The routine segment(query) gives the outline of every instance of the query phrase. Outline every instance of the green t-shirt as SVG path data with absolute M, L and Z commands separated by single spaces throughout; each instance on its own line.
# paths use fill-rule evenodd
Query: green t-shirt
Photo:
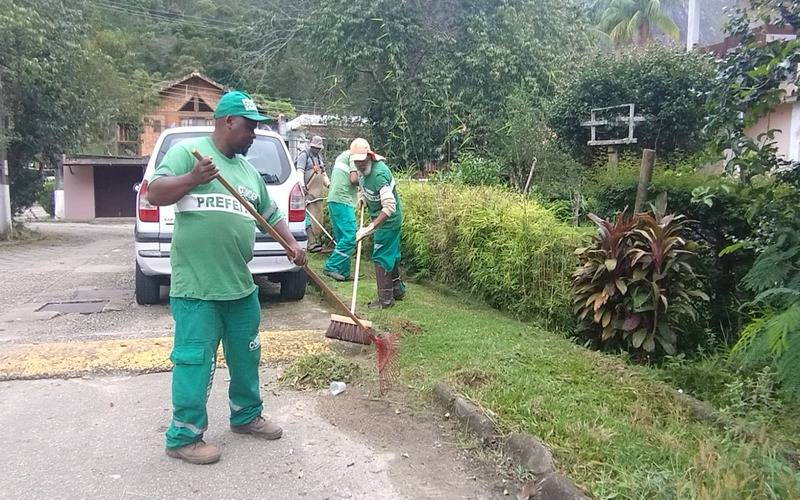
M 327 201 L 341 203 L 355 208 L 357 202 L 357 186 L 350 183 L 350 173 L 357 171 L 355 165 L 350 160 L 350 151 L 343 151 L 336 159 L 331 173 L 329 191 Z
M 252 259 L 255 240 L 255 220 L 219 181 L 214 180 L 195 187 L 175 204 L 175 221 L 170 255 L 172 272 L 170 296 L 208 300 L 236 300 L 250 295 L 256 288 L 247 264 Z M 265 183 L 256 169 L 241 155 L 229 158 L 219 152 L 209 136 L 182 141 L 171 147 L 151 177 L 150 182 L 164 176 L 179 176 L 190 172 L 197 161 L 191 153 L 194 148 L 204 156 L 209 156 L 224 178 L 267 219 L 270 225 L 277 223 L 283 216 L 269 196 Z
M 362 189 L 370 218 L 375 219 L 382 209 L 381 198 L 381 191 L 390 191 L 395 199 L 396 207 L 396 211 L 384 221 L 380 228 L 389 229 L 399 229 L 402 222 L 402 209 L 400 199 L 397 194 L 395 182 L 391 173 L 387 165 L 382 161 L 373 161 L 369 175 L 359 177 L 359 183 Z

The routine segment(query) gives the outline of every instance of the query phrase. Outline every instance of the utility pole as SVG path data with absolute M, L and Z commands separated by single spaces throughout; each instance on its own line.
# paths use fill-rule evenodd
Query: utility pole
M 687 39 L 687 51 L 692 51 L 699 42 L 699 28 L 700 14 L 697 0 L 688 0 L 688 6 Z
M 0 238 L 5 239 L 9 239 L 13 236 L 13 232 L 10 201 L 10 191 L 9 186 L 10 182 L 8 172 L 8 164 L 6 156 L 6 148 L 7 136 L 6 123 L 7 125 L 6 112 L 3 99 L 2 83 L 0 83 Z

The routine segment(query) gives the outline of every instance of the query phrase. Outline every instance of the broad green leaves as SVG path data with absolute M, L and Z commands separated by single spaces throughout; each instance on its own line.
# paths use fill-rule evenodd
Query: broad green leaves
M 590 214 L 590 218 L 599 227 L 593 245 L 578 252 L 581 266 L 573 273 L 574 309 L 580 324 L 579 331 L 597 347 L 608 348 L 627 348 L 642 355 L 653 353 L 659 345 L 663 352 L 670 355 L 678 350 L 678 333 L 683 323 L 696 315 L 693 301 L 710 299 L 703 291 L 696 288 L 699 284 L 689 262 L 694 256 L 688 249 L 689 243 L 682 238 L 686 223 L 683 216 L 656 214 L 638 214 L 631 219 L 621 214 L 612 222 Z

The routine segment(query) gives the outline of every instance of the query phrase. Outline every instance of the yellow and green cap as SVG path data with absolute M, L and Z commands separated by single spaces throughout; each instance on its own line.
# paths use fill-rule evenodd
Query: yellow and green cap
M 258 108 L 254 100 L 246 93 L 242 91 L 231 91 L 224 94 L 220 100 L 213 115 L 215 119 L 231 116 L 241 116 L 254 121 L 261 122 L 271 120 L 270 117 L 262 115 L 258 112 Z

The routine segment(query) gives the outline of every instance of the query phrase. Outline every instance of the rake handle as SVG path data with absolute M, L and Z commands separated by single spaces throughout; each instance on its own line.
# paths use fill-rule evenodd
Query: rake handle
M 278 242 L 287 252 L 291 251 L 289 244 L 264 218 L 226 179 L 219 173 L 216 178 L 230 193 L 255 219 L 259 226 Z M 303 267 L 306 273 L 332 302 L 338 307 L 352 320 L 361 328 L 368 332 L 371 332 L 363 323 L 347 306 L 336 294 L 306 263 Z M 203 160 L 203 157 L 197 150 L 193 150 L 191 154 L 199 161 Z

